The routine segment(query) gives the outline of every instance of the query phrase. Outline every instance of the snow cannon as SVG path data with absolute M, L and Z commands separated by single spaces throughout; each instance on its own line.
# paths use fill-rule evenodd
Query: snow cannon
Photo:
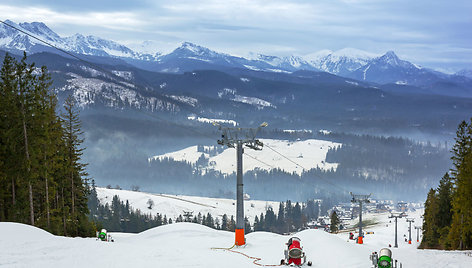
M 380 250 L 379 254 L 376 253 L 378 252 L 373 252 L 370 258 L 372 261 L 373 266 L 376 268 L 393 268 L 392 263 L 392 254 L 391 250 L 387 248 L 384 248 Z
M 108 241 L 107 229 L 106 231 L 106 229 L 102 229 L 98 234 L 98 238 L 102 241 Z
M 381 268 L 391 268 L 392 266 L 392 254 L 391 250 L 387 248 L 384 248 L 380 250 L 379 254 L 378 263 L 378 267 Z
M 290 240 L 286 243 L 287 247 L 288 248 L 284 251 L 285 259 L 281 260 L 281 264 L 289 265 L 300 266 L 304 265 L 306 262 L 306 256 L 301 245 L 301 240 L 297 237 L 293 237 L 289 239 Z M 308 261 L 308 266 L 312 265 L 311 261 Z

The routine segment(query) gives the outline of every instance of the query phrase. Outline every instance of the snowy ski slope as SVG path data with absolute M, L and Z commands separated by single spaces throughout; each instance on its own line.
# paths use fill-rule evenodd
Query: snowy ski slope
M 265 165 L 258 161 L 250 157 L 243 155 L 243 166 L 244 172 L 258 168 L 260 169 L 269 170 L 275 167 L 290 173 L 294 172 L 300 175 L 304 170 L 300 166 L 309 169 L 318 167 L 325 170 L 336 169 L 338 165 L 337 163 L 326 163 L 326 155 L 329 149 L 341 146 L 343 144 L 328 141 L 311 139 L 300 141 L 277 140 L 271 139 L 260 139 L 264 144 L 269 146 L 275 150 L 266 147 L 260 151 L 256 151 L 248 149 L 245 150 L 245 154 L 248 154 L 257 159 L 269 164 L 270 166 Z M 226 174 L 230 174 L 236 172 L 236 150 L 233 148 L 227 148 L 221 153 L 215 156 L 210 156 L 209 154 L 196 151 L 198 146 L 191 146 L 178 151 L 150 157 L 149 160 L 172 158 L 176 161 L 186 162 L 195 164 L 202 154 L 209 159 L 209 164 L 207 168 L 217 170 Z M 300 165 L 299 167 L 274 151 L 277 151 Z
M 234 242 L 234 234 L 226 231 L 217 231 L 201 225 L 189 223 L 178 223 L 159 227 L 137 234 L 113 233 L 114 243 L 97 241 L 93 238 L 70 238 L 54 236 L 40 229 L 22 224 L 1 222 L 0 227 L 0 267 L 7 267 L 118 267 L 173 267 L 226 267 L 230 268 L 257 267 L 251 259 L 239 254 L 222 250 L 211 249 L 214 247 L 231 247 Z M 374 231 L 374 235 L 366 235 L 363 246 L 347 240 L 348 233 L 330 234 L 320 230 L 305 230 L 293 235 L 299 237 L 309 260 L 313 262 L 313 267 L 324 268 L 346 267 L 359 268 L 370 267 L 369 255 L 373 251 L 378 251 L 389 243 L 393 244 L 393 224 L 388 224 L 389 219 L 386 214 L 381 217 L 381 224 L 369 228 L 365 231 Z M 405 268 L 417 267 L 452 268 L 472 267 L 472 251 L 465 252 L 430 250 L 418 250 L 416 240 L 410 246 L 403 241 L 403 234 L 407 234 L 407 225 L 404 219 L 399 219 L 399 249 L 392 248 L 394 258 L 399 259 Z M 250 256 L 261 258 L 259 264 L 279 264 L 283 256 L 284 244 L 290 237 L 264 232 L 257 232 L 246 235 L 247 243 L 245 247 L 234 249 Z M 420 223 L 420 213 L 410 214 Z
M 123 202 L 129 201 L 130 206 L 134 209 L 138 209 L 142 212 L 149 214 L 155 215 L 159 213 L 175 220 L 180 215 L 184 215 L 184 211 L 193 212 L 194 217 L 200 213 L 203 215 L 209 213 L 214 217 L 218 217 L 221 223 L 221 217 L 225 214 L 236 217 L 236 201 L 232 199 L 214 198 L 205 197 L 147 193 L 113 189 L 97 188 L 97 195 L 100 201 L 104 206 L 107 202 L 110 206 L 114 195 L 118 195 Z M 247 216 L 250 222 L 253 223 L 255 216 L 265 212 L 270 205 L 276 213 L 279 208 L 279 202 L 272 201 L 250 200 L 246 200 L 244 203 L 245 216 Z M 150 198 L 155 204 L 150 210 L 147 203 Z

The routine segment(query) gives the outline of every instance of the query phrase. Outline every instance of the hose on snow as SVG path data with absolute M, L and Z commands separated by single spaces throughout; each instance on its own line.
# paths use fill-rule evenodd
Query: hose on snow
M 233 249 L 236 245 L 235 243 L 232 247 L 228 248 L 212 248 L 210 249 L 217 250 L 225 250 L 231 252 L 240 254 L 248 258 L 248 259 L 252 259 L 254 264 L 259 266 L 266 267 L 273 267 L 282 266 L 282 264 L 274 265 L 276 264 L 263 264 L 257 263 L 262 260 L 262 258 L 250 256 L 242 252 L 234 250 Z

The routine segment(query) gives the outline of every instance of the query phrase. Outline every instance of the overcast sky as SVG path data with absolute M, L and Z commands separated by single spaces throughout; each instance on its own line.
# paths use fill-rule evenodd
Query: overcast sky
M 149 0 L 82 0 L 78 1 L 60 0 L 56 1 L 34 0 L 2 0 L 0 4 L 0 20 L 10 19 L 17 23 L 39 21 L 46 23 L 53 30 L 63 37 L 78 33 L 86 35 L 94 35 L 126 44 L 139 43 L 148 40 L 152 40 L 157 50 L 167 52 L 186 40 L 222 52 L 243 56 L 251 52 L 283 56 L 292 54 L 303 55 L 325 49 L 336 50 L 348 47 L 360 49 L 375 53 L 383 53 L 389 50 L 395 51 L 400 57 L 424 66 L 451 71 L 466 68 L 472 68 L 472 0 L 314 0 L 310 1 L 298 0 L 287 1 L 277 0 L 174 0 L 167 1 Z

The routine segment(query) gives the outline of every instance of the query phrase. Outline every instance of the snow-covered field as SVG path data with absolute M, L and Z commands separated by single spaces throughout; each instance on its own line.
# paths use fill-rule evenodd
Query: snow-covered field
M 180 215 L 184 216 L 184 211 L 192 212 L 195 217 L 200 213 L 203 215 L 209 213 L 214 217 L 219 218 L 221 224 L 222 215 L 226 213 L 230 219 L 231 215 L 236 216 L 236 200 L 230 199 L 214 198 L 193 196 L 189 196 L 162 194 L 157 194 L 102 188 L 97 188 L 97 195 L 102 205 L 109 204 L 110 206 L 114 195 L 118 195 L 121 201 L 126 202 L 127 199 L 131 207 L 147 214 L 155 215 L 159 213 L 175 220 Z M 252 224 L 256 215 L 260 216 L 261 213 L 265 213 L 269 205 L 277 213 L 279 206 L 279 202 L 255 200 L 245 200 L 244 205 L 245 215 Z M 147 203 L 150 198 L 155 203 L 150 210 Z
M 237 122 L 233 120 L 219 119 L 211 119 L 202 117 L 198 117 L 194 115 L 192 115 L 187 117 L 188 120 L 194 120 L 199 122 L 211 124 L 216 123 L 221 124 L 219 123 L 225 124 L 229 124 L 235 126 L 239 124 Z
M 329 149 L 341 146 L 342 144 L 328 141 L 311 139 L 300 141 L 294 141 L 267 139 L 260 139 L 264 144 L 270 146 L 270 148 L 264 148 L 260 151 L 246 149 L 243 158 L 243 166 L 244 172 L 258 168 L 265 170 L 270 170 L 274 167 L 279 168 L 287 172 L 300 174 L 305 170 L 300 167 L 309 169 L 318 167 L 325 170 L 336 169 L 338 164 L 336 163 L 326 163 L 326 155 Z M 168 153 L 151 157 L 150 160 L 172 158 L 176 161 L 180 161 L 194 163 L 203 155 L 208 159 L 209 164 L 207 168 L 217 170 L 226 174 L 230 174 L 236 171 L 236 150 L 233 148 L 227 148 L 221 153 L 215 156 L 210 156 L 209 154 L 198 152 L 197 146 L 191 146 L 178 151 Z M 279 152 L 299 165 L 297 165 L 283 157 L 274 151 Z M 253 158 L 255 158 L 271 165 L 272 166 L 265 165 Z
M 257 267 L 251 259 L 237 253 L 211 248 L 216 247 L 231 247 L 234 242 L 234 233 L 214 230 L 201 225 L 189 223 L 177 223 L 158 227 L 138 234 L 112 233 L 115 242 L 100 242 L 93 238 L 70 238 L 54 236 L 40 229 L 22 224 L 1 222 L 0 227 L 0 267 L 7 267 L 163 267 L 226 267 L 230 268 Z M 382 223 L 375 227 L 367 228 L 367 231 L 374 231 L 374 235 L 366 235 L 363 246 L 347 240 L 347 234 L 329 234 L 320 230 L 305 230 L 293 235 L 300 238 L 308 259 L 313 262 L 313 267 L 323 268 L 344 267 L 365 268 L 370 266 L 369 256 L 371 252 L 377 251 L 391 243 L 393 246 L 393 224 L 388 224 L 389 220 L 385 214 L 381 219 Z M 399 260 L 405 268 L 417 267 L 452 268 L 471 267 L 472 260 L 471 251 L 466 252 L 429 250 L 418 250 L 416 240 L 410 245 L 403 241 L 403 234 L 407 234 L 407 225 L 404 219 L 400 219 L 398 228 L 400 236 L 398 249 L 392 248 L 394 258 Z M 246 235 L 247 245 L 234 250 L 260 259 L 259 264 L 279 264 L 283 256 L 284 244 L 290 237 L 264 232 L 257 232 Z M 419 222 L 419 212 L 411 215 Z

